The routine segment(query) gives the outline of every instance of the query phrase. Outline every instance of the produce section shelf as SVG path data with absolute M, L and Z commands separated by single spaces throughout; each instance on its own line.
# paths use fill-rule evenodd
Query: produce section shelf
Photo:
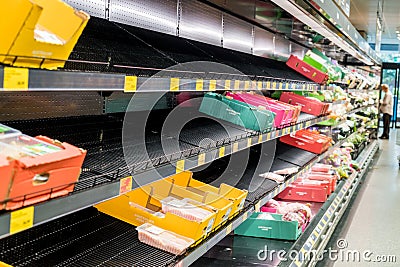
M 16 266 L 42 266 L 48 264 L 59 266 L 84 266 L 101 265 L 136 266 L 187 266 L 195 261 L 226 236 L 254 212 L 259 210 L 264 201 L 274 197 L 302 173 L 307 170 L 319 159 L 327 155 L 336 147 L 340 146 L 342 142 L 338 143 L 325 153 L 319 156 L 315 155 L 306 165 L 301 168 L 300 172 L 290 177 L 284 184 L 279 185 L 269 180 L 269 189 L 265 189 L 264 192 L 255 192 L 258 196 L 249 196 L 247 200 L 243 211 L 212 234 L 197 246 L 191 249 L 184 255 L 176 256 L 148 246 L 138 241 L 135 227 L 111 217 L 98 212 L 93 208 L 86 209 L 47 223 L 46 225 L 39 226 L 1 240 L 0 245 L 2 249 L 0 253 L 0 260 Z M 246 180 L 249 176 L 253 176 L 254 164 L 247 167 L 249 171 L 245 173 L 242 179 Z M 29 239 L 29 243 L 24 241 Z

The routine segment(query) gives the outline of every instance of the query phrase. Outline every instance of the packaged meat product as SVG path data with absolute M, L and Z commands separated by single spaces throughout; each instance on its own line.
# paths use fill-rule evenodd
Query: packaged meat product
M 211 211 L 204 209 L 207 207 L 202 204 L 194 201 L 190 199 L 184 199 L 180 200 L 173 197 L 168 197 L 160 201 L 162 204 L 162 213 L 172 213 L 179 216 L 192 221 L 200 222 L 207 218 L 213 214 Z M 197 204 L 205 207 L 203 208 L 195 205 Z
M 332 165 L 317 163 L 318 164 L 314 164 L 311 169 L 314 172 L 322 172 L 327 173 L 332 169 Z
M 292 212 L 299 212 L 303 213 L 306 219 L 309 220 L 311 219 L 312 213 L 310 208 L 309 205 L 304 204 L 295 202 L 297 203 L 289 203 L 285 205 L 281 205 L 278 209 L 277 212 L 280 214 L 284 214 Z
M 278 174 L 272 173 L 274 172 L 268 172 L 264 173 L 259 175 L 259 176 L 264 178 L 276 181 L 278 183 L 283 183 L 285 179 L 284 177 Z
M 287 168 L 275 171 L 273 173 L 281 175 L 290 175 L 298 172 L 299 170 L 299 168 L 297 167 L 289 167 L 291 168 Z
M 165 251 L 177 255 L 182 254 L 186 249 L 194 243 L 194 240 L 174 233 L 153 225 L 149 223 L 144 223 L 146 224 L 141 225 L 136 228 L 138 232 L 138 237 L 140 241 L 146 244 Z

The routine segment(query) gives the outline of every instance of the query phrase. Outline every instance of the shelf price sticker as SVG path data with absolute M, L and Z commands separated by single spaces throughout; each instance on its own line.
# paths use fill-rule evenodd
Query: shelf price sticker
M 179 87 L 180 79 L 178 78 L 171 78 L 170 81 L 170 91 L 179 91 Z
M 245 81 L 244 88 L 246 90 L 248 90 L 250 85 L 250 81 Z
M 29 69 L 25 68 L 21 68 L 5 67 L 4 69 L 3 88 L 6 90 L 21 90 L 25 91 L 28 90 L 29 78 Z
M 258 138 L 258 143 L 262 143 L 263 141 L 263 137 L 261 133 Z
M 234 85 L 234 90 L 238 90 L 240 87 L 240 80 L 235 80 Z
M 130 192 L 132 189 L 132 176 L 128 176 L 130 177 L 126 177 L 120 180 L 120 184 L 119 193 L 120 195 L 123 194 Z
M 260 212 L 260 205 L 261 207 L 260 202 L 257 202 L 255 205 L 255 212 Z
M 268 132 L 267 135 L 267 140 L 270 140 L 271 138 L 271 132 Z
M 209 83 L 209 91 L 215 91 L 216 89 L 216 85 L 217 81 L 215 80 L 210 80 Z
M 286 82 L 285 89 L 288 90 L 289 88 L 289 84 L 290 83 Z
M 251 138 L 247 138 L 247 147 L 250 147 L 252 144 L 252 138 L 250 137 Z
M 231 223 L 227 226 L 226 231 L 226 235 L 229 235 L 232 231 L 232 223 Z
M 271 89 L 271 82 L 269 81 L 267 81 L 266 85 L 266 89 Z
M 305 124 L 305 127 L 307 127 L 311 126 L 311 121 L 307 121 Z
M 235 142 L 233 145 L 233 150 L 232 148 L 233 152 L 237 152 L 238 150 L 239 145 L 238 142 Z
M 136 92 L 137 88 L 137 81 L 138 77 L 136 76 L 125 76 L 124 85 L 124 92 Z
M 200 155 L 199 153 L 198 160 L 198 165 L 201 166 L 199 165 L 204 165 L 205 163 L 205 153 L 201 153 Z
M 258 90 L 262 90 L 262 85 L 263 85 L 262 81 L 259 81 L 258 80 L 257 85 Z
M 30 228 L 33 226 L 34 216 L 34 206 L 29 207 L 25 208 L 15 211 L 11 212 L 10 221 L 10 234 L 13 234 Z
M 283 88 L 283 83 L 281 82 L 279 82 L 279 89 L 282 90 Z
M 278 83 L 274 82 L 272 84 L 272 89 L 276 89 L 277 88 L 277 84 Z
M 185 164 L 185 160 L 180 160 L 176 162 L 176 172 L 177 174 L 183 171 L 184 171 Z
M 231 88 L 231 80 L 225 80 L 225 86 L 224 84 L 225 90 L 230 90 Z
M 219 158 L 221 158 L 225 156 L 225 147 L 220 147 L 219 150 Z
M 203 91 L 203 79 L 197 79 L 196 82 L 196 91 Z

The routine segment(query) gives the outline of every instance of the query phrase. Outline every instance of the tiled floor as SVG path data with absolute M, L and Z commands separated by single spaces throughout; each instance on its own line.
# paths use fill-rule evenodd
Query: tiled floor
M 392 129 L 389 140 L 380 140 L 380 154 L 375 165 L 372 166 L 363 183 L 353 203 L 340 222 L 341 226 L 335 231 L 334 235 L 327 248 L 337 249 L 338 240 L 344 239 L 341 244 L 347 244 L 346 248 L 339 250 L 337 254 L 338 260 L 328 260 L 330 255 L 326 254 L 324 259 L 317 267 L 328 266 L 333 266 L 337 267 L 342 266 L 400 266 L 400 180 L 399 167 L 397 156 L 400 155 L 400 146 L 396 145 L 396 131 Z M 385 257 L 377 258 L 380 256 L 391 256 L 392 255 L 396 256 L 397 263 L 382 262 L 378 262 L 379 260 L 383 261 Z M 331 257 L 335 259 L 335 255 Z

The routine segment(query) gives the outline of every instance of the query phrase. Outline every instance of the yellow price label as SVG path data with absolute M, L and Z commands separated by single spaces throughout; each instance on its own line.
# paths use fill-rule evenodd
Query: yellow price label
M 178 162 L 177 160 L 176 167 L 176 173 L 180 173 L 180 172 L 184 171 L 185 164 L 185 160 L 179 160 Z
M 225 90 L 230 90 L 231 86 L 231 80 L 225 80 Z
M 209 91 L 215 91 L 216 89 L 216 85 L 217 81 L 215 80 L 210 80 L 209 83 Z
M 11 212 L 10 221 L 10 234 L 13 234 L 30 228 L 33 226 L 34 214 L 34 206 L 29 207 L 25 208 L 15 211 Z
M 198 165 L 201 166 L 199 165 L 204 165 L 205 163 L 205 153 L 201 153 L 200 155 L 199 153 L 198 160 Z
M 232 231 L 232 223 L 228 225 L 226 229 L 226 235 L 230 234 Z
M 244 88 L 246 90 L 248 90 L 250 85 L 250 81 L 245 81 Z
M 292 84 L 291 89 L 292 87 L 292 90 L 296 89 L 296 84 Z
M 291 130 L 291 127 L 290 127 L 288 128 L 287 128 L 286 132 L 287 130 L 287 134 L 290 134 Z
M 125 76 L 124 87 L 124 92 L 136 92 L 137 88 L 137 76 Z
M 24 91 L 28 90 L 29 78 L 29 69 L 23 68 L 4 67 L 3 89 L 8 90 L 24 90 Z
M 257 84 L 257 88 L 260 90 L 262 90 L 262 85 L 263 85 L 262 81 L 258 81 Z
M 272 89 L 276 89 L 277 85 L 276 81 L 275 83 L 274 81 L 272 84 Z
M 253 91 L 254 90 L 257 89 L 257 81 L 252 81 L 251 87 Z
M 179 91 L 179 87 L 180 79 L 178 78 L 171 78 L 170 81 L 170 91 Z
M 203 91 L 203 79 L 197 79 L 196 82 L 196 91 Z
M 285 89 L 288 90 L 289 88 L 289 83 L 287 82 L 285 86 Z
M 237 90 L 239 89 L 240 85 L 240 80 L 235 80 L 234 85 L 234 89 Z
M 247 141 L 247 147 L 250 147 L 252 144 L 252 138 L 248 138 Z
M 119 193 L 120 195 L 123 194 L 130 192 L 132 189 L 132 176 L 128 176 L 130 177 L 126 177 L 120 180 L 120 186 Z
M 282 90 L 283 88 L 283 83 L 281 82 L 279 82 L 279 89 Z
M 261 206 L 260 202 L 257 202 L 255 205 L 255 212 L 260 212 L 260 204 Z
M 225 156 L 225 147 L 221 147 L 220 149 L 219 147 L 219 158 L 221 158 Z
M 238 150 L 239 145 L 238 142 L 235 142 L 233 145 L 233 150 L 232 148 L 233 152 L 237 152 Z
M 242 219 L 243 223 L 246 219 L 247 221 L 248 215 L 248 214 L 246 211 L 243 215 Z
M 266 89 L 271 89 L 271 83 L 268 81 L 266 84 Z
M 263 141 L 263 136 L 261 135 L 259 135 L 258 139 L 258 143 L 262 143 Z
M 274 196 L 278 195 L 279 191 L 279 188 L 276 188 L 274 191 Z
M 284 135 L 286 134 L 286 128 L 283 128 L 281 131 L 283 136 Z
M 271 138 L 271 132 L 268 132 L 267 135 L 267 140 L 270 140 Z
M 302 85 L 302 90 L 305 90 L 306 88 L 305 84 Z

